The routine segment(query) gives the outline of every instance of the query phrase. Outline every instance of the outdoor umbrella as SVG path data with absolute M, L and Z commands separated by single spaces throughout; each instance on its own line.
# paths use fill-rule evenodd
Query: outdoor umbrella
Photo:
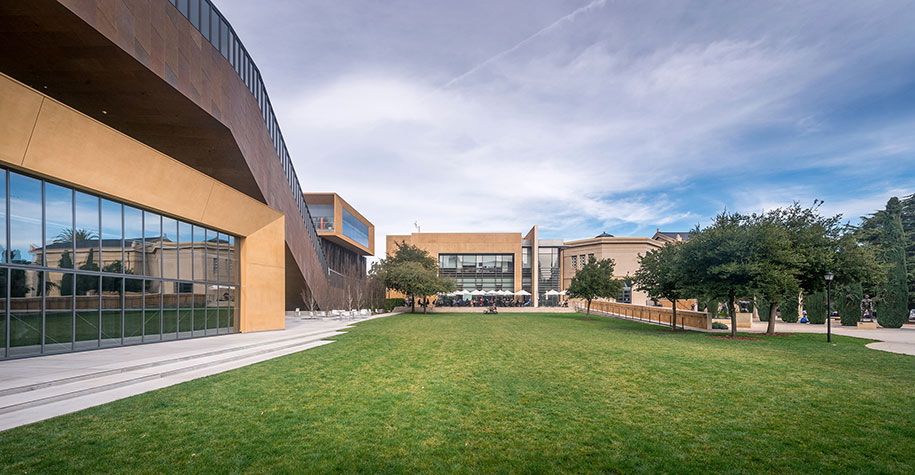
M 551 289 L 544 294 L 547 296 L 555 296 L 560 295 L 560 292 L 554 291 L 556 290 Z
M 485 295 L 485 292 L 481 290 L 476 289 L 469 293 L 472 295 L 477 296 Z
M 522 289 L 514 293 L 514 295 L 519 296 L 528 296 L 532 295 L 528 292 Z

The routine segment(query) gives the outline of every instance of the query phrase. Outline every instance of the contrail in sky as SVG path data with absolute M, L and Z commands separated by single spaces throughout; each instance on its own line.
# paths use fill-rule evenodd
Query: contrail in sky
M 572 22 L 578 16 L 593 9 L 604 6 L 607 0 L 593 0 L 588 4 L 575 10 L 536 32 L 513 46 L 483 61 L 464 73 L 452 79 L 444 85 L 444 89 L 453 85 L 499 59 L 510 54 L 524 46 L 534 39 L 559 27 L 566 23 Z

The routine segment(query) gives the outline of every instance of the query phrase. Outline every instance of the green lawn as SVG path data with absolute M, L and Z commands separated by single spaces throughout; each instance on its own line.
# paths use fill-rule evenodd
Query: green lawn
M 11 473 L 108 472 L 213 472 L 414 471 L 541 472 L 545 471 L 694 472 L 915 472 L 915 358 L 863 348 L 866 341 L 837 336 L 830 346 L 821 335 L 773 336 L 757 341 L 729 341 L 697 333 L 673 333 L 654 326 L 615 320 L 584 321 L 582 315 L 558 314 L 442 314 L 398 316 L 363 322 L 333 344 L 0 433 L 0 469 Z

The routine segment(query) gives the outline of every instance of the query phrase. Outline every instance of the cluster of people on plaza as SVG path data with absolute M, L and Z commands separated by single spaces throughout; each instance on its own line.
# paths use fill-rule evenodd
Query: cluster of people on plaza
M 436 307 L 487 307 L 491 306 L 502 307 L 522 307 L 531 305 L 530 299 L 520 300 L 510 297 L 496 297 L 484 296 L 472 298 L 454 297 L 445 296 L 437 298 Z

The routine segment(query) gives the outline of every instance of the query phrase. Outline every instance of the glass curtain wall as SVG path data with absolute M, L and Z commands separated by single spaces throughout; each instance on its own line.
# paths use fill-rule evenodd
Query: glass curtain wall
M 0 353 L 0 359 L 233 332 L 237 318 L 235 314 L 238 279 L 235 237 L 0 167 Z
M 551 290 L 561 291 L 561 268 L 560 249 L 555 247 L 539 247 L 538 266 L 539 270 L 538 283 L 539 302 L 541 306 L 554 306 L 558 304 L 559 300 L 559 296 L 547 296 L 546 293 Z
M 458 290 L 501 290 L 514 291 L 514 254 L 439 254 L 439 260 L 440 276 L 455 279 Z
M 348 237 L 364 247 L 369 247 L 369 231 L 368 226 L 353 215 L 344 208 L 342 210 L 342 234 L 347 237 Z

